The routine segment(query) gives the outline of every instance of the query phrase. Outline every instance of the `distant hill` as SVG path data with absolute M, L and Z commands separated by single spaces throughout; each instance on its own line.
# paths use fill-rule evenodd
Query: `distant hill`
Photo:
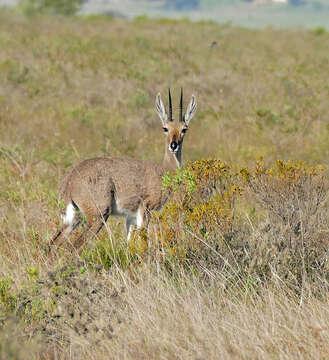
M 319 27 L 329 28 L 328 20 L 329 16 L 329 0 L 85 0 L 81 10 L 81 14 L 102 14 L 114 17 L 122 17 L 133 18 L 140 15 L 146 15 L 152 17 L 181 18 L 186 17 L 194 21 L 205 20 L 210 20 L 221 23 L 229 22 L 235 25 L 255 28 L 267 26 L 272 26 L 278 28 L 301 27 L 306 27 L 310 28 Z M 0 0 L 0 6 L 15 6 L 20 0 Z M 37 0 L 40 1 L 49 1 L 47 0 Z
M 85 7 L 105 8 L 114 7 L 131 6 L 133 7 L 150 5 L 155 8 L 174 9 L 180 11 L 202 8 L 214 8 L 226 5 L 237 5 L 245 3 L 260 5 L 269 4 L 277 4 L 279 3 L 294 6 L 311 6 L 315 8 L 329 7 L 329 3 L 328 0 L 120 0 L 85 0 Z M 0 0 L 0 6 L 15 6 L 20 0 Z
M 139 5 L 151 4 L 154 7 L 169 9 L 174 9 L 179 11 L 195 9 L 207 7 L 210 8 L 214 8 L 226 5 L 237 5 L 246 3 L 258 5 L 271 4 L 284 4 L 292 6 L 298 6 L 329 7 L 329 3 L 328 0 L 130 0 L 126 0 L 125 3 L 129 3 L 134 6 Z M 86 3 L 92 3 L 101 2 L 105 6 L 116 6 L 123 1 L 113 0 L 100 0 L 87 0 Z

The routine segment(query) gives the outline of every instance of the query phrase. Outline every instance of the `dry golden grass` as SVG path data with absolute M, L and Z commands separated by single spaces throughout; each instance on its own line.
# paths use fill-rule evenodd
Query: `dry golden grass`
M 184 359 L 273 359 L 328 358 L 329 339 L 328 318 L 328 193 L 327 174 L 309 176 L 309 166 L 282 170 L 268 169 L 243 183 L 235 169 L 245 166 L 251 169 L 260 155 L 269 163 L 276 159 L 294 158 L 308 163 L 328 165 L 328 84 L 327 77 L 329 33 L 307 31 L 245 30 L 226 25 L 182 21 L 137 19 L 131 22 L 97 17 L 88 18 L 26 17 L 6 12 L 0 13 L 0 359 L 26 359 L 27 352 L 37 359 L 125 358 Z M 217 198 L 212 198 L 211 185 L 201 181 L 193 198 L 192 216 L 182 196 L 174 205 L 181 211 L 182 224 L 171 217 L 174 206 L 169 206 L 160 223 L 160 247 L 132 249 L 125 243 L 122 224 L 112 219 L 107 230 L 100 234 L 93 249 L 86 249 L 79 263 L 74 255 L 59 256 L 58 264 L 47 265 L 44 258 L 47 241 L 58 225 L 57 187 L 59 179 L 72 164 L 84 158 L 101 155 L 124 155 L 160 161 L 163 149 L 161 127 L 154 111 L 154 96 L 158 91 L 165 92 L 169 85 L 178 93 L 180 86 L 197 95 L 199 107 L 184 147 L 184 159 L 194 160 L 204 157 L 219 158 L 232 166 L 229 171 L 235 191 L 216 185 Z M 174 244 L 162 229 L 166 227 L 177 230 Z M 215 211 L 208 218 L 206 212 L 225 206 L 220 218 Z M 204 216 L 198 224 L 193 217 L 193 212 Z M 218 44 L 213 49 L 208 46 L 213 40 Z
M 213 279 L 206 284 L 197 277 L 190 277 L 183 273 L 175 281 L 161 270 L 156 273 L 146 265 L 133 274 L 139 279 L 137 283 L 119 271 L 99 274 L 97 284 L 90 274 L 77 282 L 79 289 L 73 289 L 67 303 L 63 300 L 58 317 L 63 315 L 63 320 L 57 320 L 57 324 L 48 323 L 42 335 L 48 340 L 43 346 L 42 359 L 78 359 L 82 358 L 99 359 L 105 358 L 114 359 L 216 359 L 220 358 L 227 359 L 298 359 L 303 358 L 326 359 L 328 355 L 328 304 L 327 293 L 324 289 L 324 299 L 320 301 L 306 295 L 302 301 L 291 293 L 288 297 L 283 284 L 278 283 L 276 289 L 268 289 L 264 287 L 260 293 L 245 290 L 239 294 L 226 288 L 224 284 L 213 272 Z M 65 315 L 66 307 L 75 311 L 74 318 Z M 16 359 L 23 359 L 27 357 L 17 355 Z M 79 298 L 74 300 L 75 294 Z

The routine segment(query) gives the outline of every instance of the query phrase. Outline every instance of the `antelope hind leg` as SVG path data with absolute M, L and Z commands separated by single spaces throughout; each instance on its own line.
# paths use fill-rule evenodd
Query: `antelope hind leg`
M 98 217 L 95 221 L 90 224 L 89 223 L 87 227 L 82 233 L 78 234 L 74 234 L 77 235 L 72 239 L 71 243 L 74 249 L 80 254 L 81 252 L 82 247 L 86 242 L 88 240 L 93 238 L 101 230 L 107 219 L 107 217 L 105 218 Z
M 52 258 L 54 254 L 54 253 L 58 248 L 65 247 L 66 243 L 69 242 L 68 238 L 69 238 L 73 231 L 79 226 L 81 222 L 81 218 L 79 218 L 72 224 L 64 225 L 56 234 L 51 240 L 48 247 L 48 257 Z

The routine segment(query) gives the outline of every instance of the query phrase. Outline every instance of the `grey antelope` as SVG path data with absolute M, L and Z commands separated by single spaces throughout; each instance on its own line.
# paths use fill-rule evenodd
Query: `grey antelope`
M 127 236 L 129 240 L 133 226 L 140 228 L 148 225 L 149 213 L 153 210 L 160 210 L 169 196 L 162 191 L 162 175 L 168 171 L 174 171 L 181 165 L 183 140 L 191 120 L 194 116 L 196 111 L 196 100 L 193 94 L 185 114 L 183 114 L 183 90 L 181 90 L 179 113 L 179 120 L 173 120 L 171 95 L 169 90 L 169 117 L 166 111 L 159 92 L 156 97 L 156 111 L 161 121 L 165 137 L 165 150 L 162 165 L 153 162 L 128 158 L 102 157 L 85 160 L 79 163 L 63 177 L 60 188 L 60 199 L 64 206 L 64 214 L 62 214 L 62 227 L 50 242 L 49 250 L 51 254 L 57 247 L 69 245 L 78 251 L 88 238 L 98 233 L 111 214 L 126 217 Z M 85 224 L 82 233 L 73 232 L 81 223 Z

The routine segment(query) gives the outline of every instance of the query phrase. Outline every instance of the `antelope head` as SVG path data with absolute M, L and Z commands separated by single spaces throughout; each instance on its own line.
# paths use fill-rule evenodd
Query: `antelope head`
M 183 89 L 181 89 L 180 103 L 179 112 L 179 119 L 177 120 L 173 119 L 172 104 L 170 89 L 169 90 L 169 117 L 166 112 L 165 107 L 163 103 L 159 92 L 156 97 L 156 107 L 157 113 L 162 123 L 163 130 L 166 137 L 166 151 L 177 156 L 180 166 L 182 148 L 184 137 L 188 129 L 190 121 L 194 117 L 196 110 L 197 105 L 196 103 L 195 96 L 193 95 L 184 115 L 183 112 Z

